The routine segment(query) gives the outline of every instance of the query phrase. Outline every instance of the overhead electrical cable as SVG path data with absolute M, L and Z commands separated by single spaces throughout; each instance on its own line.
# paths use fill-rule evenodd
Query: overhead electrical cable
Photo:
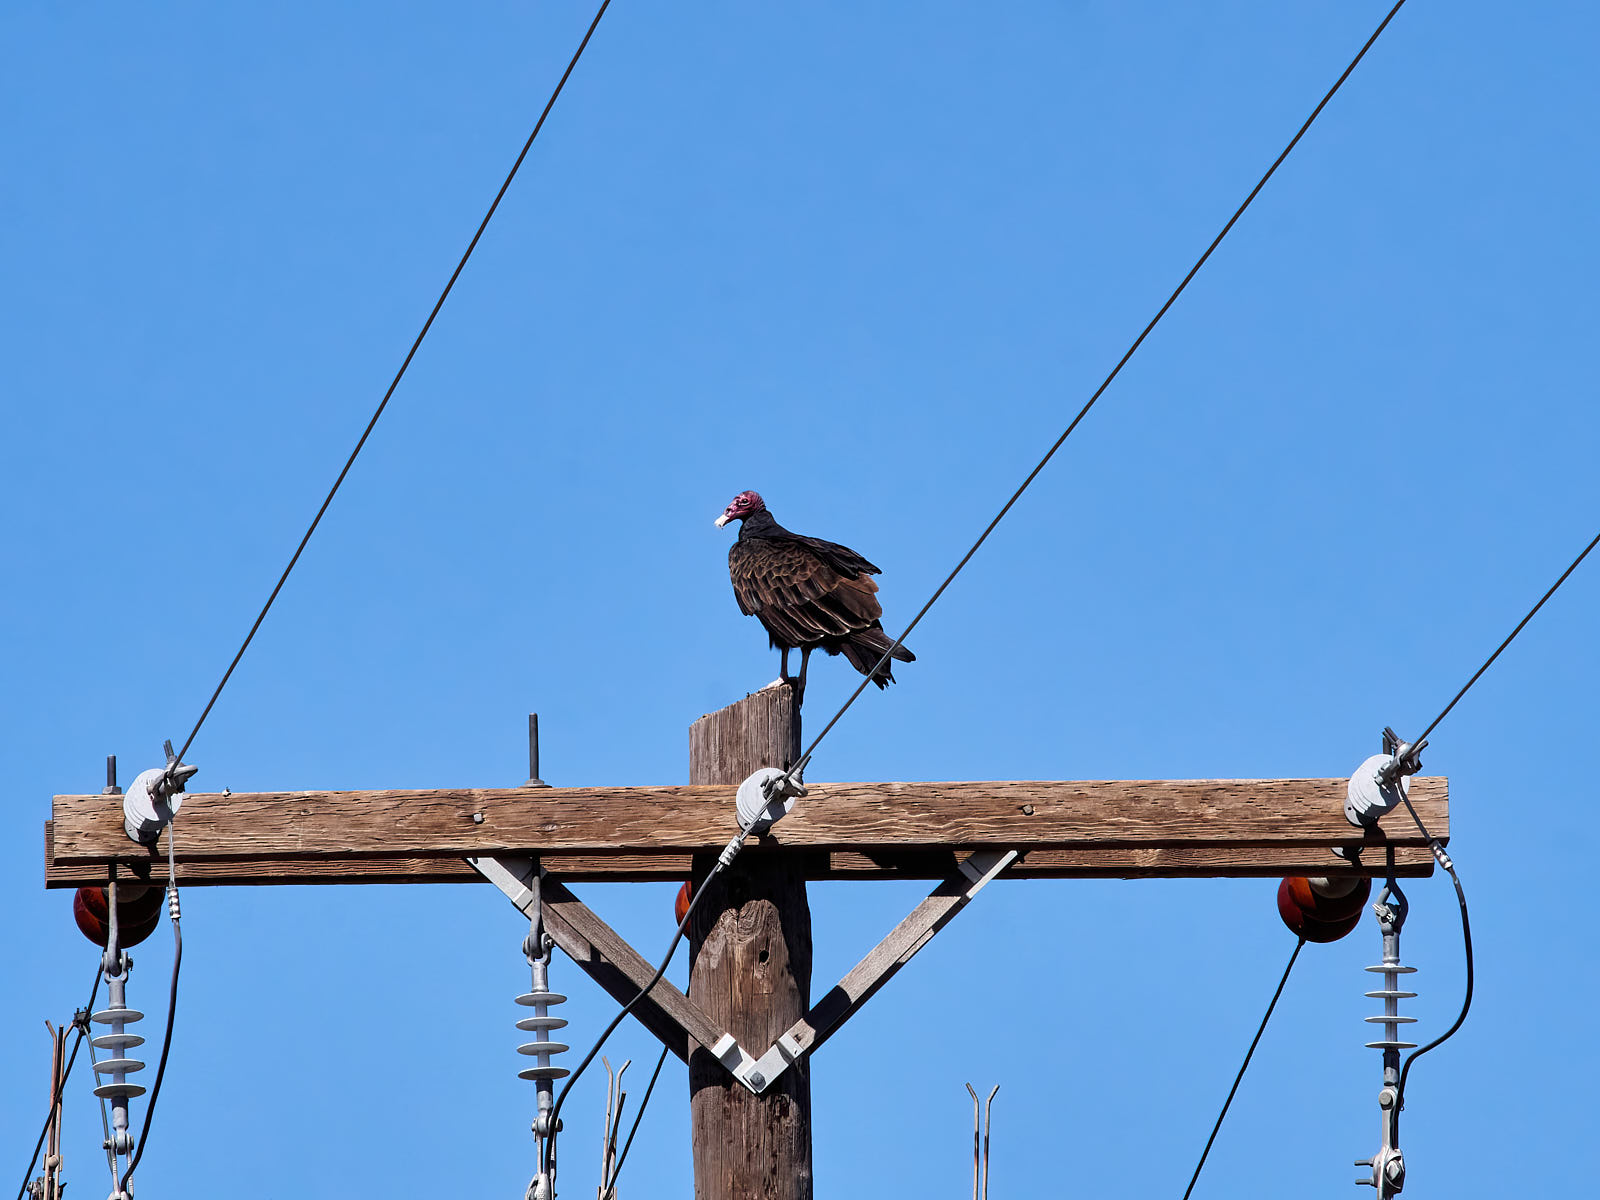
M 1251 1042 L 1207 1140 L 1182 1199 L 1188 1200 L 1193 1190 L 1255 1050 L 1265 1030 L 1305 941 L 1302 937 L 1297 942 L 1255 1035 Z
M 600 1052 L 607 1040 L 627 1015 L 656 985 L 664 975 L 701 901 L 713 883 L 734 859 L 748 837 L 750 826 L 745 824 L 724 849 L 705 878 L 694 892 L 664 955 L 650 980 L 621 1008 L 566 1080 L 554 1103 L 549 1120 L 549 1133 L 544 1144 L 543 1161 L 540 1165 L 541 1174 L 553 1174 L 556 1167 L 556 1140 L 560 1129 L 559 1116 L 566 1099 L 582 1074 Z
M 603 0 L 507 174 L 367 424 L 202 711 L 177 754 L 171 758 L 169 766 L 181 763 L 260 627 L 380 419 L 540 133 L 555 104 L 611 2 Z M 169 996 L 169 1007 L 161 1054 L 142 1133 L 134 1155 L 117 1188 L 124 1194 L 148 1143 L 148 1133 L 167 1064 L 171 1044 L 182 953 L 182 938 L 177 909 L 175 872 L 169 828 L 169 878 L 174 939 L 174 958 Z
M 177 755 L 179 762 L 184 757 L 285 583 L 392 397 L 514 179 L 608 7 L 611 0 L 603 0 L 588 28 L 504 180 L 368 423 L 206 705 Z
M 77 1035 L 45 1119 L 32 1156 L 24 1174 L 23 1182 L 18 1194 L 18 1200 L 23 1200 L 40 1153 L 59 1108 L 79 1050 L 86 1034 L 88 1018 L 92 1011 L 101 980 L 101 965 L 97 961 L 94 981 L 88 1001 L 75 1018 L 73 1024 L 77 1031 Z
M 170 824 L 167 830 L 168 848 L 168 906 L 174 941 L 174 955 L 170 981 L 168 1010 L 156 1074 L 146 1109 L 141 1132 L 130 1164 L 121 1177 L 116 1193 L 121 1196 L 129 1195 L 128 1184 L 146 1149 L 156 1104 L 160 1094 L 172 1041 L 180 972 L 183 950 L 180 912 L 177 888 L 174 832 Z
M 1499 656 L 1576 569 L 1600 541 L 1599 533 L 1578 555 L 1555 582 L 1533 606 L 1511 632 L 1411 745 L 1420 753 L 1420 746 L 1484 674 Z
M 1406 1087 L 1411 1069 L 1417 1059 L 1440 1046 L 1460 1029 L 1469 1013 L 1474 994 L 1475 966 L 1468 905 L 1455 864 L 1440 840 L 1429 831 L 1403 788 L 1400 794 L 1407 810 L 1438 862 L 1449 874 L 1457 897 L 1463 932 L 1465 987 L 1462 1006 L 1455 1020 L 1441 1035 L 1412 1052 L 1404 1061 L 1397 1087 L 1397 1103 L 1403 1108 Z M 1397 748 L 1394 763 L 1400 773 L 1409 774 L 1419 770 L 1421 749 L 1429 736 L 1581 564 L 1600 542 L 1599 533 L 1582 550 L 1433 720 L 1413 742 Z
M 1453 862 L 1440 843 L 1429 833 L 1407 797 L 1405 803 L 1423 836 L 1429 839 L 1434 855 L 1450 875 L 1458 901 L 1462 926 L 1464 950 L 1465 989 L 1462 1006 L 1455 1020 L 1444 1033 L 1411 1053 L 1404 1061 L 1396 1087 L 1396 1104 L 1403 1112 L 1406 1087 L 1411 1068 L 1417 1059 L 1441 1045 L 1455 1034 L 1462 1026 L 1470 1010 L 1474 992 L 1474 960 L 1468 908 L 1464 890 Z
M 1407 0 L 1397 0 L 1352 60 L 1149 322 L 1055 441 L 904 630 L 787 772 L 789 779 L 798 777 L 818 746 L 937 601 L 1070 436 L 1188 286 L 1375 43 Z

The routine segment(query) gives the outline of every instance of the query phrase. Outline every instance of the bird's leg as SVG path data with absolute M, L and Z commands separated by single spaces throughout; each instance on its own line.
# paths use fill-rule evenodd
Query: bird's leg
M 780 682 L 785 683 L 790 683 L 790 678 L 788 672 L 788 660 L 789 648 L 784 646 L 781 650 Z
M 796 685 L 796 702 L 797 706 L 802 702 L 805 688 L 806 674 L 810 654 L 813 647 L 803 647 L 800 673 Z

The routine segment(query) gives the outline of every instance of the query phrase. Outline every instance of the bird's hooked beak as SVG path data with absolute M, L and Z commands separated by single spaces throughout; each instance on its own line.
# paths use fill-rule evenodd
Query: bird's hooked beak
M 720 528 L 727 524 L 730 520 L 734 519 L 728 511 L 724 511 L 714 522 L 715 527 Z

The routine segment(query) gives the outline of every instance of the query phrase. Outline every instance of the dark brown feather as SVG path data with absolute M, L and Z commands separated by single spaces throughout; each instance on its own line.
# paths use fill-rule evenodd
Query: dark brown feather
M 777 649 L 820 648 L 832 655 L 843 653 L 861 674 L 869 674 L 892 643 L 881 627 L 882 608 L 877 598 L 876 566 L 846 546 L 790 533 L 763 513 L 747 524 L 729 552 L 730 577 L 741 612 L 758 617 L 768 632 L 771 645 Z M 880 688 L 893 681 L 887 664 L 871 678 Z M 914 655 L 903 646 L 895 648 L 894 659 L 914 662 Z

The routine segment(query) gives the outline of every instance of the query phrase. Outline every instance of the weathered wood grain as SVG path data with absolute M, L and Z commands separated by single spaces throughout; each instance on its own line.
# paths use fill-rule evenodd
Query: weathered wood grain
M 541 885 L 544 925 L 564 952 L 620 1005 L 630 1003 L 655 975 L 654 967 L 558 881 L 547 875 Z M 631 1013 L 682 1061 L 688 1061 L 692 1044 L 690 1036 L 715 1043 L 721 1034 L 670 980 L 662 977 L 646 995 L 635 1002 Z
M 725 1029 L 751 1053 L 759 1054 L 808 1011 L 812 959 L 811 920 L 799 855 L 786 855 L 757 864 L 742 857 L 707 886 L 689 925 L 691 968 L 689 997 L 714 1027 Z M 759 1096 L 744 1089 L 703 1043 L 693 1047 L 689 1062 L 695 1198 L 702 1200 L 812 1200 L 811 1094 L 809 1071 L 787 1071 Z M 799 756 L 800 721 L 790 688 L 768 688 L 695 723 L 690 729 L 690 778 L 696 784 L 735 784 L 763 766 L 786 767 Z M 694 888 L 711 871 L 717 846 L 695 861 Z
M 811 784 L 810 795 L 767 836 L 753 841 L 747 853 L 786 848 L 881 857 L 916 851 L 982 848 L 1134 850 L 1297 847 L 1327 850 L 1359 840 L 1342 815 L 1345 780 L 893 782 Z M 388 860 L 402 878 L 416 873 L 398 866 L 407 859 L 485 854 L 537 854 L 556 868 L 553 859 L 686 857 L 719 849 L 734 829 L 733 787 L 703 784 L 678 787 L 510 789 L 203 794 L 188 795 L 177 823 L 184 862 L 341 862 L 360 857 Z M 126 839 L 116 798 L 66 795 L 55 797 L 52 867 L 97 866 L 149 857 Z M 1444 778 L 1416 778 L 1411 793 L 1421 816 L 1441 838 L 1448 838 L 1448 789 Z M 1398 847 L 1421 847 L 1421 837 L 1403 810 L 1390 814 L 1382 827 Z M 632 868 L 619 863 L 619 879 Z
M 1368 853 L 1369 869 L 1359 871 L 1324 847 L 1240 845 L 1219 847 L 1079 848 L 1031 850 L 1004 877 L 1009 879 L 1278 877 L 1292 875 L 1384 874 L 1385 858 L 1380 846 Z M 185 852 L 178 869 L 184 886 L 247 886 L 335 884 L 479 883 L 482 879 L 458 857 L 404 856 L 312 856 L 210 860 L 191 859 Z M 948 876 L 959 854 L 977 847 L 958 847 L 948 851 L 821 852 L 799 856 L 809 881 L 894 879 L 935 880 Z M 677 853 L 548 856 L 542 860 L 550 871 L 568 882 L 609 882 L 682 881 L 690 878 L 692 855 Z M 73 864 L 51 862 L 47 848 L 45 882 L 50 889 L 102 884 L 106 877 L 105 859 Z M 1396 875 L 1407 878 L 1432 875 L 1433 859 L 1424 847 L 1402 846 L 1396 849 Z M 166 882 L 164 842 L 158 854 L 143 854 L 134 866 L 122 859 L 122 867 L 154 882 Z

